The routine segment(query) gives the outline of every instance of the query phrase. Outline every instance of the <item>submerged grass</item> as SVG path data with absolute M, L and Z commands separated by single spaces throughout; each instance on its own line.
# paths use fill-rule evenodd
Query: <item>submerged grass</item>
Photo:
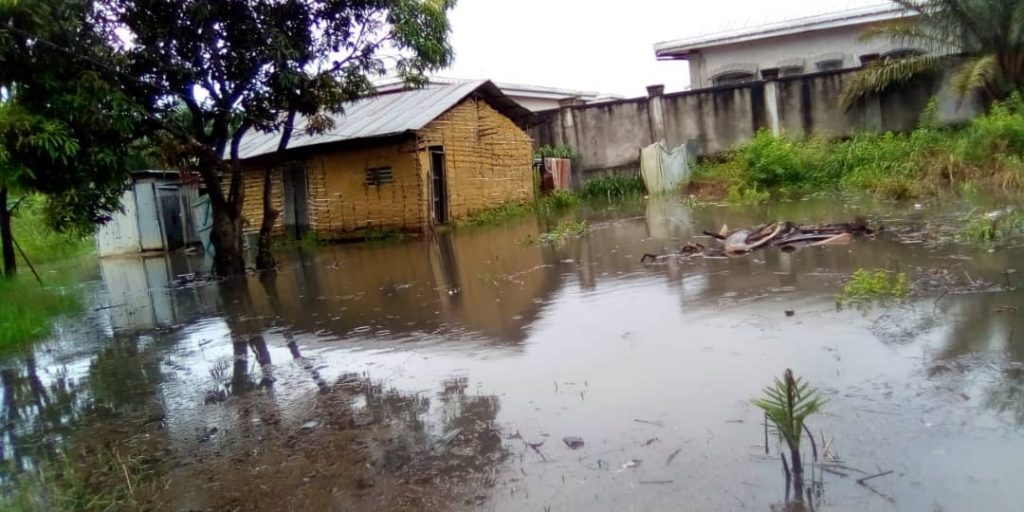
M 728 190 L 728 200 L 744 203 L 824 191 L 862 190 L 897 199 L 930 195 L 946 189 L 971 190 L 978 184 L 1006 189 L 1019 189 L 1024 185 L 1024 100 L 1019 94 L 1004 102 L 994 104 L 987 113 L 960 127 L 939 127 L 934 120 L 934 107 L 927 109 L 917 129 L 907 133 L 863 133 L 844 140 L 832 141 L 816 138 L 803 141 L 792 141 L 761 130 L 750 143 L 716 160 L 699 165 L 694 172 L 694 182 L 717 185 Z
M 909 293 L 909 279 L 906 273 L 897 273 L 882 269 L 871 271 L 864 269 L 857 269 L 835 299 L 840 306 L 865 306 L 877 301 L 883 303 L 906 298 Z
M 541 234 L 536 237 L 528 236 L 522 241 L 526 244 L 540 244 L 557 245 L 569 238 L 581 236 L 587 232 L 588 227 L 586 221 L 566 219 L 562 221 L 552 230 Z
M 545 214 L 554 213 L 565 210 L 578 204 L 579 200 L 574 194 L 566 191 L 557 191 L 533 201 L 505 203 L 499 206 L 478 212 L 455 223 L 456 227 L 469 227 L 488 226 L 501 224 L 510 220 L 532 214 Z

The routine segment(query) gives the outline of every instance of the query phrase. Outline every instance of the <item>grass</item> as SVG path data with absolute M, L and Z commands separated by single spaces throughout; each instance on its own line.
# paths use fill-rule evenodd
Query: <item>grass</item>
M 60 233 L 50 228 L 46 223 L 46 202 L 44 196 L 30 195 L 19 204 L 12 220 L 12 231 L 16 241 L 35 266 L 72 260 L 91 254 L 96 250 L 92 234 L 70 233 Z M 19 254 L 19 271 L 30 271 Z
M 144 458 L 120 453 L 116 448 L 103 447 L 96 453 L 81 456 L 87 458 L 73 463 L 64 453 L 51 460 L 40 460 L 35 468 L 6 481 L 0 489 L 0 509 L 19 512 L 50 511 L 81 511 L 136 510 L 147 508 L 155 498 L 161 494 L 167 482 L 153 472 Z
M 597 199 L 610 201 L 645 195 L 646 190 L 639 173 L 626 175 L 611 175 L 587 180 L 578 194 L 583 200 L 593 200 Z
M 1024 214 L 1012 211 L 1001 211 L 983 215 L 970 215 L 964 219 L 964 226 L 959 232 L 964 240 L 974 241 L 992 242 L 1024 233 Z
M 800 196 L 815 192 L 852 190 L 867 191 L 889 198 L 902 199 L 931 195 L 947 190 L 975 191 L 978 184 L 1008 190 L 1022 188 L 1024 181 L 1024 100 L 1019 94 L 1004 102 L 994 104 L 989 112 L 960 127 L 939 127 L 934 121 L 934 108 L 927 109 L 917 128 L 908 133 L 863 133 L 844 140 L 826 140 L 817 138 L 794 142 L 762 130 L 746 145 L 713 161 L 704 162 L 695 169 L 693 180 L 709 189 L 726 189 L 729 201 L 741 203 L 761 202 L 768 199 Z
M 518 218 L 533 214 L 548 214 L 566 210 L 578 204 L 579 200 L 575 195 L 567 191 L 556 191 L 534 201 L 522 202 L 510 202 L 478 212 L 466 218 L 455 222 L 455 227 L 473 227 L 497 225 Z
M 71 233 L 59 233 L 49 228 L 45 221 L 45 201 L 37 196 L 31 196 L 19 204 L 12 226 L 14 237 L 41 275 L 45 286 L 40 286 L 23 259 L 18 255 L 18 275 L 12 278 L 0 278 L 0 297 L 8 298 L 0 302 L 0 350 L 13 349 L 45 337 L 51 333 L 54 321 L 59 317 L 79 313 L 83 307 L 82 297 L 73 287 L 83 269 L 90 260 L 94 250 L 93 238 Z
M 586 222 L 567 219 L 560 222 L 553 230 L 543 233 L 536 237 L 528 236 L 523 240 L 523 243 L 530 244 L 538 244 L 557 245 L 569 238 L 581 236 L 587 232 L 588 227 Z
M 876 301 L 885 302 L 904 299 L 909 293 L 909 279 L 906 273 L 898 273 L 880 269 L 872 271 L 858 268 L 853 274 L 836 298 L 837 304 L 841 306 L 853 305 L 858 306 L 868 305 Z

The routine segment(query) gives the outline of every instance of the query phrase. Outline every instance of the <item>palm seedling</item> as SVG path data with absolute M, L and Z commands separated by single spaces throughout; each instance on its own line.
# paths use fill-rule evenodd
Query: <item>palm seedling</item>
M 813 445 L 814 440 L 804 423 L 805 419 L 820 410 L 827 400 L 814 388 L 810 387 L 807 382 L 793 376 L 792 370 L 786 369 L 782 380 L 776 378 L 773 385 L 765 388 L 763 397 L 751 400 L 752 404 L 764 410 L 766 418 L 772 423 L 780 438 L 785 441 L 789 449 L 793 477 L 798 486 L 802 486 L 803 468 L 800 449 L 802 436 L 806 432 Z M 782 459 L 788 480 L 790 473 L 784 455 Z

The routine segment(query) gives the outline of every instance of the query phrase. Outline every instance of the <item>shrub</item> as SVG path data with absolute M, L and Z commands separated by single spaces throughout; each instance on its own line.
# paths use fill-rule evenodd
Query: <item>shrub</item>
M 586 181 L 580 191 L 579 196 L 585 199 L 602 199 L 611 200 L 634 196 L 638 196 L 643 195 L 646 191 L 644 184 L 639 174 L 630 174 L 628 175 L 612 175 L 595 178 Z
M 574 159 L 578 157 L 578 155 L 572 147 L 568 145 L 559 145 L 555 146 L 545 145 L 537 149 L 534 154 L 534 158 L 555 158 Z
M 896 273 L 881 269 L 873 271 L 858 269 L 853 274 L 837 298 L 837 303 L 841 305 L 865 305 L 875 301 L 887 302 L 892 300 L 905 298 L 909 293 L 909 280 L 906 273 Z

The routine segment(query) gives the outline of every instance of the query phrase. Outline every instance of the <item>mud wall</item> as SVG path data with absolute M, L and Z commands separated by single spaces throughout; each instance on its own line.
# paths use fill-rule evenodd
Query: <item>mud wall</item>
M 418 174 L 425 185 L 423 199 L 420 208 L 423 221 L 431 218 L 430 205 L 430 147 L 442 146 L 445 156 L 445 171 L 447 184 L 449 220 L 454 220 L 511 201 L 524 201 L 532 197 L 533 189 L 532 166 L 532 142 L 528 134 L 511 120 L 483 101 L 469 98 L 446 112 L 417 132 L 416 142 Z
M 817 136 L 830 138 L 847 136 L 864 131 L 905 131 L 915 127 L 925 106 L 932 97 L 938 97 L 940 121 L 949 122 L 970 119 L 978 110 L 976 102 L 959 100 L 949 90 L 948 73 L 919 79 L 896 91 L 863 100 L 846 111 L 839 107 L 839 96 L 844 87 L 853 77 L 856 70 L 842 70 L 751 82 L 744 84 L 665 94 L 661 86 L 648 87 L 648 97 L 593 104 L 565 101 L 559 109 L 537 113 L 529 131 L 536 146 L 569 144 L 581 155 L 573 167 L 582 179 L 611 170 L 637 168 L 639 161 L 639 148 L 661 140 L 673 147 L 685 144 L 699 157 L 730 150 L 748 141 L 761 129 L 795 139 Z

